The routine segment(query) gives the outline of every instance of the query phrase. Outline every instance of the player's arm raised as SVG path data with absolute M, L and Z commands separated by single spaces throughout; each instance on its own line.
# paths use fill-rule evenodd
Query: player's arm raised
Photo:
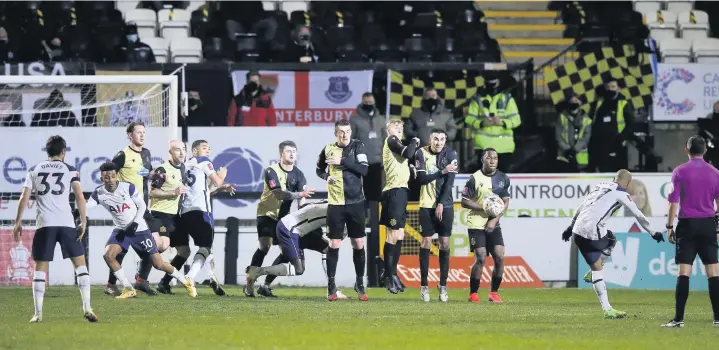
M 265 173 L 265 182 L 272 193 L 277 199 L 282 201 L 289 200 L 295 200 L 307 198 L 311 197 L 312 194 L 314 194 L 314 189 L 309 189 L 303 188 L 303 191 L 299 192 L 294 192 L 287 189 L 282 189 L 279 179 L 274 169 L 268 167 Z
M 80 220 L 80 224 L 77 228 L 78 232 L 78 241 L 82 239 L 86 231 L 87 223 L 87 205 L 82 189 L 79 179 L 78 177 L 77 180 L 73 180 L 71 183 L 72 188 L 75 195 L 76 202 L 76 206 L 79 212 Z
M 394 153 L 407 159 L 411 159 L 414 155 L 420 142 L 418 138 L 413 138 L 409 141 L 409 145 L 405 146 L 401 143 L 400 139 L 396 136 L 392 135 L 387 139 L 389 149 Z

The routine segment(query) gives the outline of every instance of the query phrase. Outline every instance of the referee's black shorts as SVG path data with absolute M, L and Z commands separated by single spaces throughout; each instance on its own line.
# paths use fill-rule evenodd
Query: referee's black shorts
M 697 254 L 704 265 L 715 264 L 719 262 L 718 256 L 717 227 L 713 217 L 709 218 L 689 218 L 679 219 L 676 231 L 676 247 L 675 264 L 693 264 Z
M 408 192 L 408 188 L 392 188 L 382 193 L 381 204 L 380 224 L 385 226 L 393 230 L 404 229 L 407 215 Z

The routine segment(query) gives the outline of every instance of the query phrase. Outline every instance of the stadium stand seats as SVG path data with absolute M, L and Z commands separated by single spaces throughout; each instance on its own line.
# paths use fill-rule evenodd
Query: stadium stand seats
M 704 11 L 692 10 L 690 11 L 686 11 L 679 13 L 677 19 L 681 33 L 681 37 L 686 39 L 705 38 L 708 36 L 709 24 L 708 16 Z
M 668 63 L 686 63 L 691 62 L 691 42 L 689 41 L 677 38 L 669 38 L 671 39 L 666 39 L 659 42 L 659 46 L 663 62 Z
M 203 57 L 202 54 L 202 42 L 197 38 L 179 38 L 170 42 L 170 49 L 172 60 L 172 62 L 179 63 L 200 63 Z
M 157 25 L 157 13 L 149 9 L 131 9 L 124 13 L 125 22 L 127 23 L 134 22 L 138 28 L 138 35 L 142 41 L 142 39 L 156 37 Z
M 169 62 L 169 53 L 168 55 L 169 47 L 169 43 L 167 39 L 159 37 L 149 37 L 142 39 L 142 42 L 148 45 L 152 48 L 157 63 L 165 63 Z
M 188 37 L 190 26 L 190 13 L 183 9 L 163 9 L 158 12 L 159 32 L 160 36 L 169 40 L 172 40 L 176 38 L 184 38 Z
M 710 63 L 714 64 L 719 63 L 719 39 L 713 38 L 697 38 L 692 41 L 692 51 L 694 55 L 696 63 Z

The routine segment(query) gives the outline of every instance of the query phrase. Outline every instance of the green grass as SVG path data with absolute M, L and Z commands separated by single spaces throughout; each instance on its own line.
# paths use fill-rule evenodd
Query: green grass
M 141 295 L 133 300 L 118 300 L 102 295 L 101 286 L 93 289 L 93 307 L 100 319 L 99 324 L 87 324 L 82 316 L 78 289 L 68 287 L 52 287 L 47 289 L 44 305 L 44 323 L 28 324 L 34 310 L 30 288 L 0 288 L 0 349 L 170 349 L 332 349 L 336 350 L 360 348 L 381 350 L 386 348 L 409 349 L 548 349 L 706 349 L 716 347 L 719 330 L 711 327 L 712 318 L 707 293 L 692 293 L 688 302 L 685 329 L 661 329 L 660 324 L 669 320 L 673 314 L 673 293 L 665 291 L 609 291 L 610 300 L 615 308 L 629 312 L 630 318 L 621 320 L 604 320 L 594 291 L 584 289 L 502 290 L 503 306 L 486 302 L 487 289 L 481 289 L 482 304 L 468 304 L 466 290 L 452 290 L 449 304 L 438 303 L 435 289 L 430 303 L 419 302 L 417 289 L 391 296 L 383 289 L 369 290 L 370 302 L 351 300 L 326 302 L 323 289 L 276 288 L 277 299 L 214 296 L 209 288 L 201 288 L 198 299 L 191 299 L 186 294 L 152 297 Z M 239 288 L 227 289 L 233 295 L 242 295 Z M 351 289 L 343 289 L 348 296 L 355 297 Z

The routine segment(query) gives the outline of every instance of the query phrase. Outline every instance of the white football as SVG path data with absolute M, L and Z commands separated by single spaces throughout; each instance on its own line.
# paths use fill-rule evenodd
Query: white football
M 502 199 L 498 196 L 494 195 L 486 195 L 483 200 L 483 208 L 485 212 L 492 217 L 496 217 L 503 213 L 504 207 L 504 203 Z

